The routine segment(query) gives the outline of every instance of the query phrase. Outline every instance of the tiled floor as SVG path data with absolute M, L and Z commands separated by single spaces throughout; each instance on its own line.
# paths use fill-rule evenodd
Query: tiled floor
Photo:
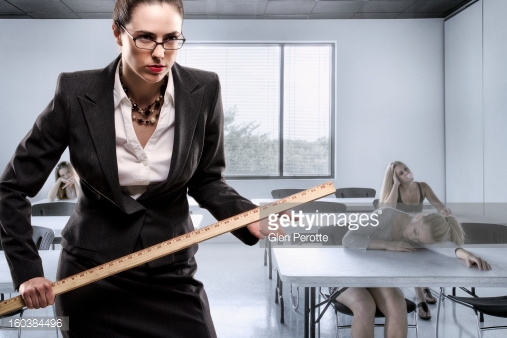
M 211 305 L 211 310 L 217 333 L 219 338 L 295 338 L 303 336 L 303 315 L 301 309 L 294 311 L 289 302 L 288 287 L 284 287 L 285 307 L 285 324 L 279 324 L 280 306 L 274 303 L 275 291 L 275 280 L 269 280 L 267 267 L 263 266 L 263 249 L 257 247 L 250 247 L 237 243 L 215 241 L 201 244 L 197 257 L 199 267 L 197 278 L 204 282 Z M 445 301 L 442 310 L 439 337 L 446 338 L 466 338 L 477 337 L 475 326 L 475 317 L 472 311 Z M 434 319 L 427 321 L 419 321 L 419 338 L 435 338 L 436 306 L 430 305 Z M 334 314 L 330 310 L 322 318 L 321 337 L 335 337 Z M 51 338 L 56 336 L 54 331 L 30 331 L 26 330 L 21 337 L 28 338 Z M 497 330 L 483 333 L 483 338 L 498 338 L 507 336 L 507 330 Z M 27 311 L 25 316 L 48 316 L 52 314 L 52 310 Z M 481 295 L 507 294 L 507 290 L 479 289 Z M 507 324 L 507 319 L 487 317 L 488 324 L 497 323 Z M 16 333 L 1 330 L 0 337 L 16 337 Z M 414 299 L 413 289 L 403 289 L 407 298 Z M 376 328 L 375 336 L 383 337 L 382 328 Z M 350 337 L 349 330 L 343 330 L 339 337 Z M 415 337 L 415 330 L 409 330 L 409 337 Z

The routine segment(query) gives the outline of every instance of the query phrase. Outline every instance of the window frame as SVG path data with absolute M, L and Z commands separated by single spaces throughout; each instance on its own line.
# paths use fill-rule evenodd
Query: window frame
M 279 111 L 278 142 L 279 156 L 278 167 L 279 175 L 226 175 L 222 175 L 228 180 L 243 180 L 276 179 L 333 179 L 335 175 L 335 98 L 336 94 L 335 89 L 336 70 L 335 63 L 335 53 L 336 47 L 334 42 L 190 42 L 186 41 L 185 46 L 201 46 L 205 45 L 222 46 L 253 46 L 257 45 L 261 46 L 272 45 L 280 46 L 280 70 L 279 101 Z M 330 153 L 330 175 L 284 175 L 284 107 L 284 80 L 285 60 L 284 58 L 286 46 L 326 46 L 330 47 L 330 69 L 331 73 L 330 78 L 330 104 L 329 131 L 330 145 L 329 149 Z M 227 156 L 225 159 L 227 168 Z M 214 70 L 204 69 L 210 71 Z

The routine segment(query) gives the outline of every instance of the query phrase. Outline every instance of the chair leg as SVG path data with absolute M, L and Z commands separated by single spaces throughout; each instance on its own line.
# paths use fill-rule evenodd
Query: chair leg
M 57 321 L 57 318 L 56 311 L 54 303 L 52 306 L 53 310 L 53 314 L 54 314 L 55 321 Z M 55 325 L 56 334 L 56 338 L 60 337 L 59 336 L 59 330 L 57 325 Z
M 477 317 L 477 324 L 478 338 L 482 338 L 482 332 L 480 327 L 481 323 L 481 314 L 477 312 L 476 311 Z
M 436 318 L 436 322 L 435 337 L 438 338 L 439 321 L 439 317 L 440 309 L 443 297 L 444 290 L 443 287 L 441 287 L 438 299 L 437 311 Z M 453 290 L 454 292 L 454 287 Z
M 294 310 L 297 310 L 299 306 L 299 287 L 296 287 L 296 296 L 293 295 L 292 288 L 292 284 L 290 284 L 290 295 L 292 306 Z
M 418 333 L 418 318 L 417 311 L 414 311 L 415 328 L 416 334 L 416 338 L 420 337 L 419 336 Z

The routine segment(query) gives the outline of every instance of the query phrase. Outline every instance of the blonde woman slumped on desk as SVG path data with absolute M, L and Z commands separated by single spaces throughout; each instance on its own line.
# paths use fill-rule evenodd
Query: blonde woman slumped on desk
M 451 216 L 445 217 L 439 213 L 411 215 L 392 208 L 382 208 L 375 211 L 378 216 L 379 223 L 377 227 L 370 226 L 348 231 L 342 242 L 344 247 L 358 249 L 404 251 L 415 251 L 419 246 L 436 251 L 442 254 L 463 259 L 469 267 L 475 265 L 481 270 L 490 270 L 491 266 L 485 261 L 460 247 L 464 241 L 464 234 L 460 224 Z M 407 316 L 405 299 L 402 290 L 396 287 L 381 287 L 379 288 L 348 288 L 338 296 L 337 300 L 351 309 L 354 314 L 352 326 L 352 337 L 374 337 L 374 319 L 377 306 L 386 318 L 386 323 L 384 329 L 386 337 L 407 337 Z
M 423 202 L 425 197 L 437 211 L 446 217 L 451 214 L 451 210 L 442 203 L 427 183 L 414 181 L 414 177 L 412 172 L 407 165 L 399 161 L 392 161 L 386 168 L 379 201 L 380 207 L 392 207 L 405 212 L 416 213 L 423 211 Z M 432 294 L 429 288 L 417 287 L 415 289 L 418 305 L 418 314 L 420 318 L 428 320 L 431 319 L 431 314 L 427 303 L 434 304 L 438 301 Z

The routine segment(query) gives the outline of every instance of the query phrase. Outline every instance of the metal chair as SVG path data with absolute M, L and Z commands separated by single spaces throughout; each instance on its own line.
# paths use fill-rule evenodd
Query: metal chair
M 439 300 L 437 310 L 436 333 L 438 337 L 438 330 L 440 307 L 441 300 L 449 299 L 455 302 L 472 308 L 478 316 L 478 329 L 479 337 L 481 337 L 481 330 L 486 330 L 498 328 L 507 328 L 507 326 L 480 328 L 480 323 L 484 322 L 484 317 L 483 313 L 500 317 L 507 317 L 507 297 L 477 297 L 475 286 L 469 290 L 464 287 L 458 287 L 463 291 L 473 297 L 456 297 L 456 287 L 452 287 L 452 295 L 445 295 L 444 288 L 440 288 Z M 507 225 L 488 223 L 461 223 L 465 234 L 465 244 L 507 244 Z M 502 315 L 491 314 L 493 313 L 502 313 L 502 304 L 504 310 Z M 482 311 L 483 307 L 489 311 Z
M 478 337 L 482 338 L 482 331 L 501 329 L 507 329 L 507 325 L 489 326 L 481 326 L 482 321 L 480 315 L 484 314 L 497 317 L 507 318 L 507 296 L 491 297 L 458 297 L 448 295 L 446 298 L 458 304 L 471 308 L 475 312 L 477 319 L 477 327 Z M 436 329 L 438 334 L 438 320 Z
M 375 197 L 376 193 L 376 190 L 372 188 L 340 188 L 336 190 L 335 195 L 338 198 L 358 198 L 371 197 Z
M 32 216 L 70 216 L 75 208 L 76 202 L 49 202 L 45 203 L 36 204 L 32 205 Z
M 461 224 L 466 235 L 465 244 L 503 244 L 507 243 L 507 226 L 501 224 L 483 223 L 463 223 Z
M 379 208 L 379 199 L 374 199 L 372 203 L 373 205 L 375 210 Z
M 32 226 L 33 230 L 32 238 L 38 250 L 49 250 L 54 239 L 54 233 L 53 229 L 37 226 Z M 25 308 L 0 316 L 0 319 L 11 317 L 18 315 L 20 319 L 22 318 Z M 18 338 L 22 337 L 21 336 L 21 326 L 17 328 L 18 332 Z M 0 295 L 0 301 L 3 301 L 5 296 L 2 292 Z M 12 327 L 0 326 L 0 328 L 7 329 L 12 329 Z M 56 328 L 57 334 L 58 338 L 58 328 Z M 54 306 L 53 307 L 53 311 L 55 311 Z

